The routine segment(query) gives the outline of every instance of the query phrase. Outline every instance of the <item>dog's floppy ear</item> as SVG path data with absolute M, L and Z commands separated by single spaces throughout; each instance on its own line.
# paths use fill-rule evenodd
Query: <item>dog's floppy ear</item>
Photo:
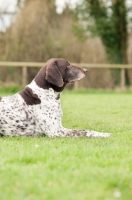
M 62 76 L 57 66 L 57 61 L 53 61 L 48 64 L 47 65 L 46 76 L 46 80 L 50 83 L 59 87 L 62 87 L 64 83 L 62 77 Z

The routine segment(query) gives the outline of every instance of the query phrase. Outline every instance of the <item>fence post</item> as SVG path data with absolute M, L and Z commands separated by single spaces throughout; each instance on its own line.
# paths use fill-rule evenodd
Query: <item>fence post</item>
M 27 68 L 28 67 L 24 66 L 22 68 L 22 84 L 24 87 L 27 83 Z
M 121 90 L 124 90 L 125 88 L 125 69 L 123 68 L 121 68 Z
M 73 89 L 76 90 L 79 88 L 79 84 L 78 81 L 75 81 L 74 84 Z

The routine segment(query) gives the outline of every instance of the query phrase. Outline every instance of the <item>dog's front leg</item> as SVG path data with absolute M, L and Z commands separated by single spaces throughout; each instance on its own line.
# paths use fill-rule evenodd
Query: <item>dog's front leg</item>
M 89 137 L 89 138 L 93 137 L 104 138 L 112 136 L 109 134 L 111 133 L 106 133 L 98 132 L 90 130 L 73 130 L 75 129 L 71 130 L 73 129 L 62 128 L 61 132 L 61 136 L 66 137 L 82 137 L 80 136 L 85 137 Z

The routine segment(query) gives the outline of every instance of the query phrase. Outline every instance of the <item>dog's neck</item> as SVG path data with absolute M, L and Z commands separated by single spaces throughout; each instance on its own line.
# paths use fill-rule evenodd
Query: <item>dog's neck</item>
M 43 66 L 45 67 L 41 68 L 37 75 L 35 76 L 34 80 L 39 87 L 45 89 L 47 89 L 51 88 L 55 91 L 58 92 L 62 92 L 65 87 L 67 83 L 63 83 L 65 84 L 61 87 L 59 87 L 50 83 L 46 80 L 46 70 L 47 66 Z
M 49 89 L 45 89 L 41 87 L 39 87 L 36 83 L 34 79 L 30 84 L 25 87 L 25 89 L 19 92 L 19 95 L 23 98 L 27 105 L 31 105 L 40 104 L 42 99 L 43 95 L 48 94 L 50 96 L 51 96 L 57 100 L 61 99 L 60 98 L 60 96 L 61 92 L 58 92 L 54 90 L 54 89 L 50 87 Z
M 20 91 L 19 93 L 28 105 L 40 104 L 41 102 L 41 101 L 38 96 L 36 92 L 36 95 L 32 90 L 36 88 L 38 89 L 38 88 L 42 90 L 44 89 L 45 90 L 49 90 L 51 87 L 54 92 L 55 96 L 55 97 L 58 101 L 60 97 L 60 93 L 62 92 L 66 85 L 66 83 L 63 83 L 65 84 L 61 87 L 58 87 L 50 83 L 46 80 L 46 66 L 42 68 L 41 68 L 37 75 L 36 75 L 34 79 L 30 84 L 26 86 L 24 90 Z

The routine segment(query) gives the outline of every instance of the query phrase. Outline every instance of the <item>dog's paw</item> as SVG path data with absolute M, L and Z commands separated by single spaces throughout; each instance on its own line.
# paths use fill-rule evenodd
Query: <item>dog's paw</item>
M 96 137 L 100 138 L 98 137 L 103 138 L 110 137 L 112 135 L 109 133 L 104 133 L 93 131 L 88 131 L 86 135 L 86 137 Z

